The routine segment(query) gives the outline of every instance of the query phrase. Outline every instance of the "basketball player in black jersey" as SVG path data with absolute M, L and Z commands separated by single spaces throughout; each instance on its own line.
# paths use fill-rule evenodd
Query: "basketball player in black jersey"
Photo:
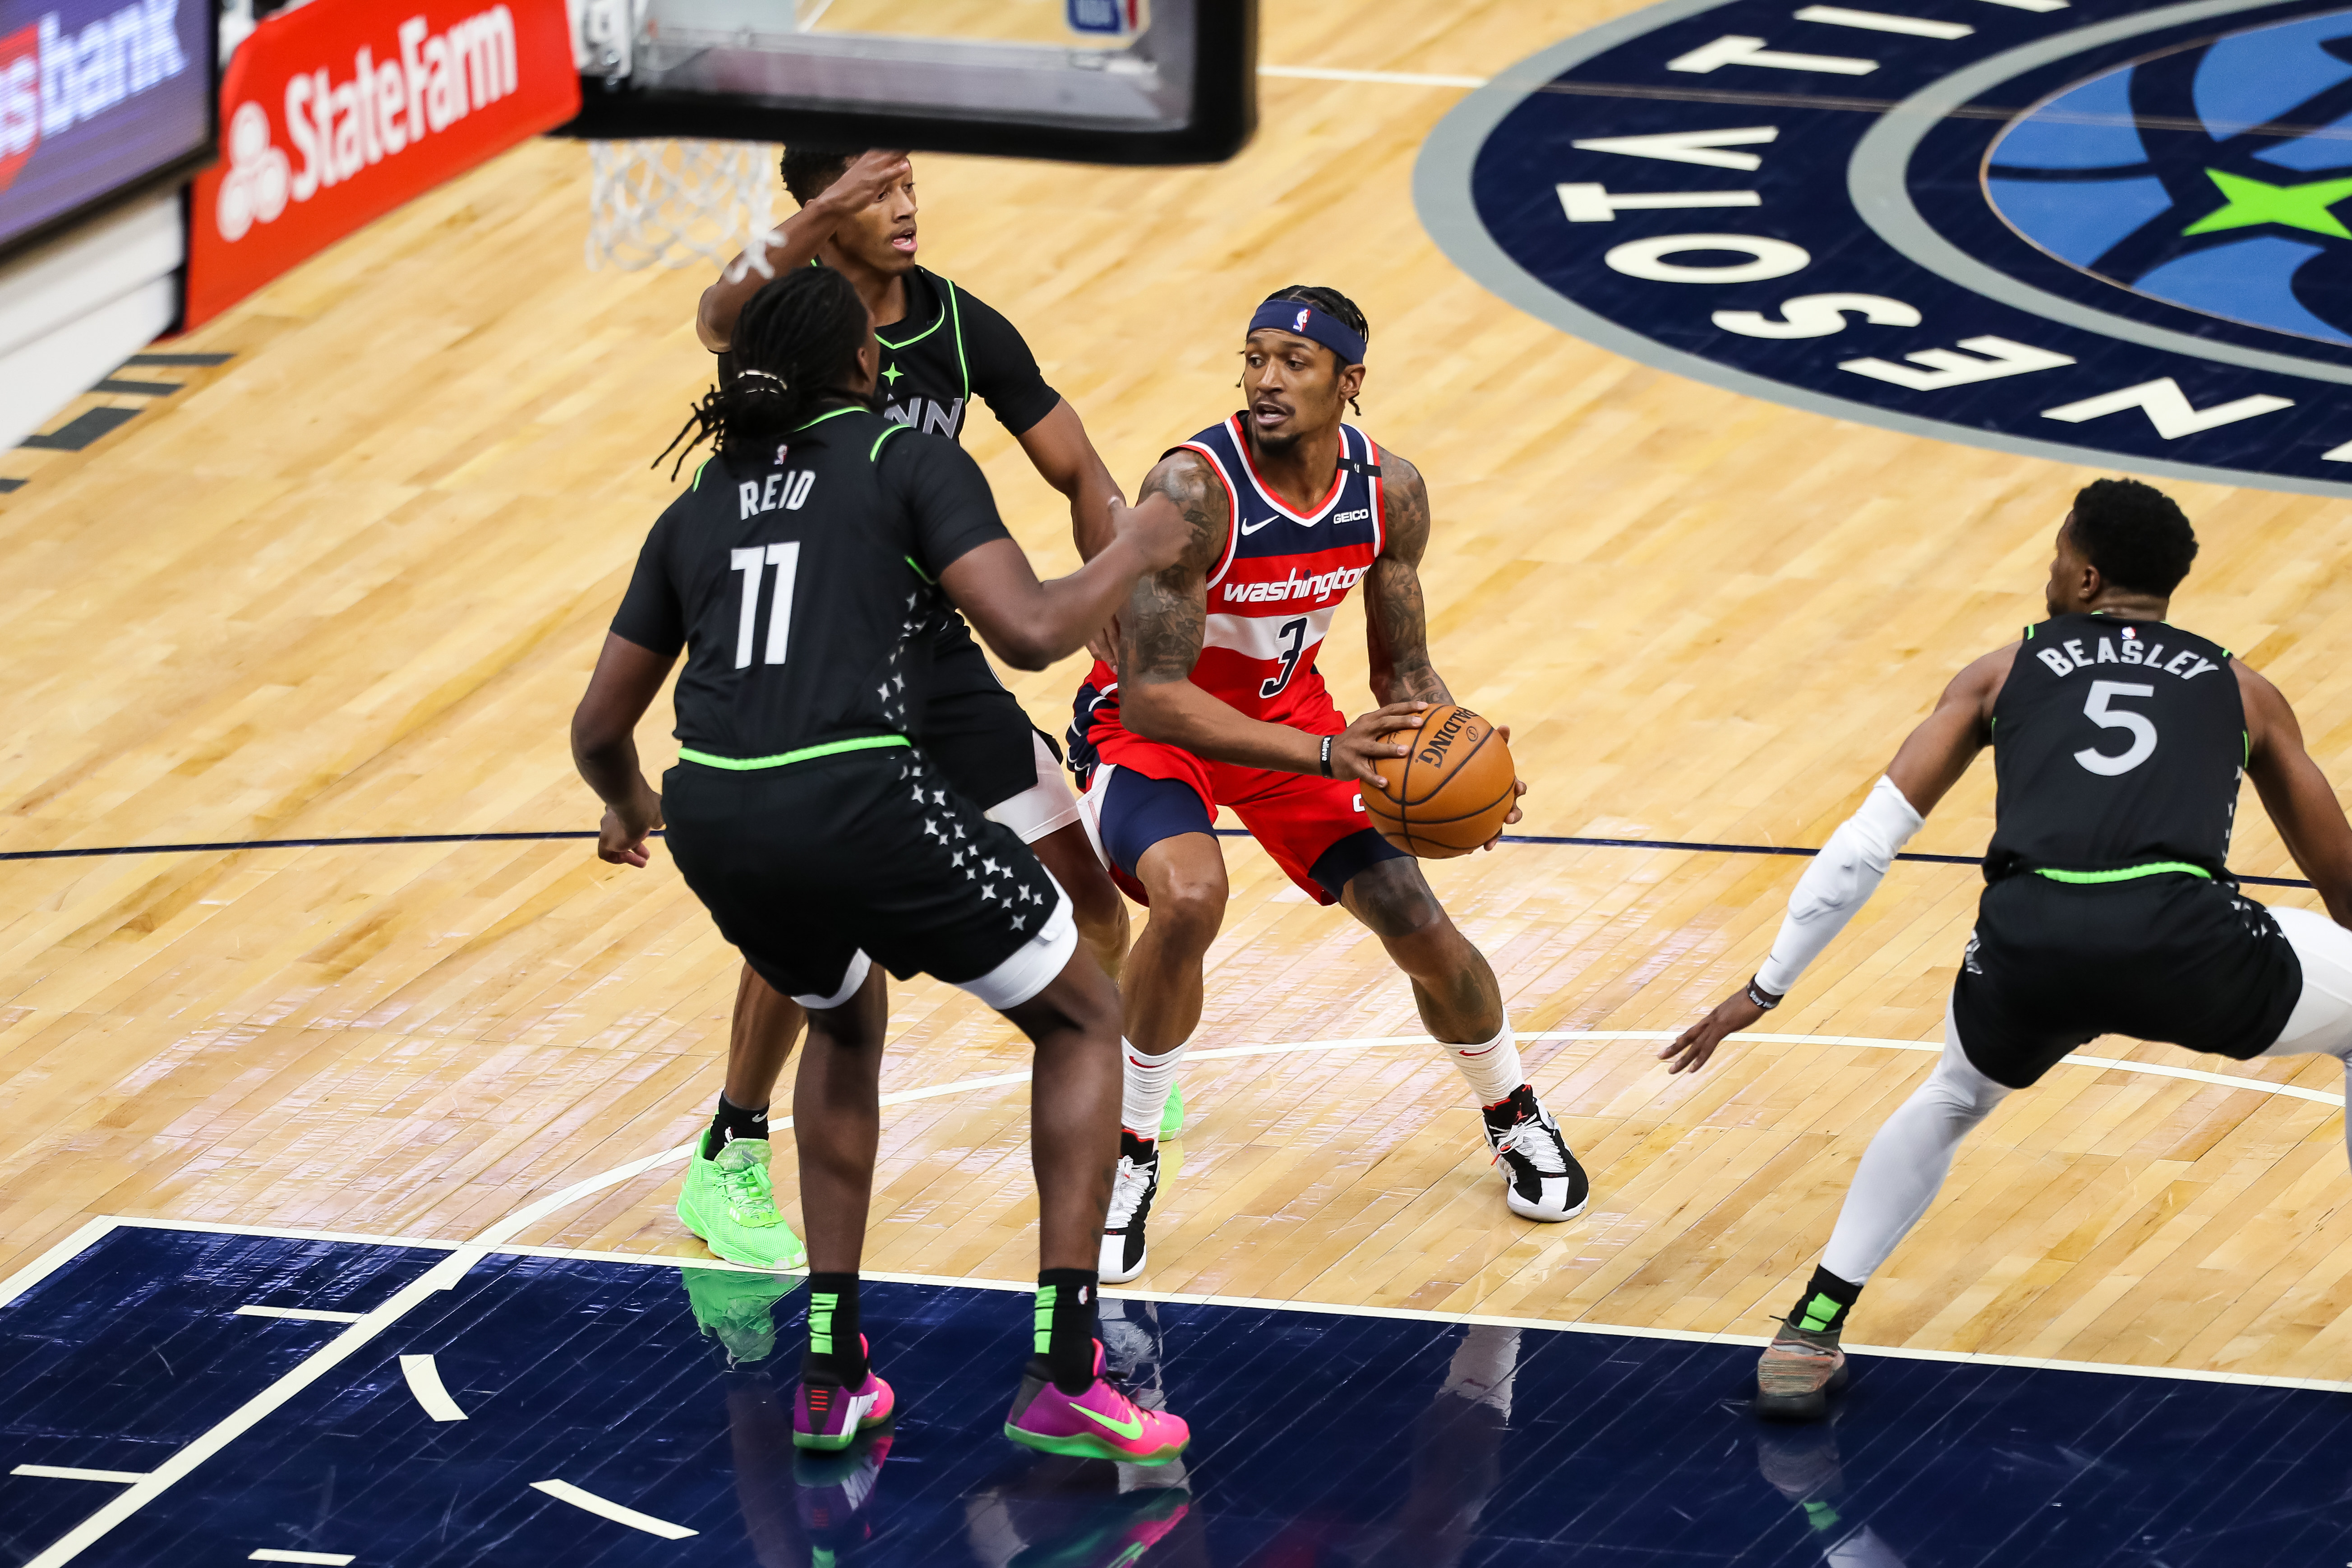
M 864 303 L 839 272 L 797 271 L 764 288 L 741 316 L 740 374 L 698 411 L 719 450 L 653 528 L 572 727 L 580 772 L 607 804 L 598 851 L 608 862 L 646 865 L 647 835 L 667 818 L 668 846 L 689 886 L 763 981 L 806 1010 L 812 1037 L 794 1089 L 796 1142 L 811 1250 L 809 1347 L 793 1409 L 796 1444 L 837 1451 L 889 1416 L 894 1395 L 872 1371 L 857 1324 L 857 1274 L 878 1133 L 877 1085 L 887 1010 L 882 973 L 930 973 L 993 1005 L 1035 1043 L 1033 1144 L 1042 1208 L 1036 1348 L 1005 1430 L 1045 1450 L 1151 1463 L 1174 1458 L 1188 1436 L 1177 1418 L 1139 1407 L 1100 1377 L 1093 1268 L 1117 1149 L 1118 1002 L 1114 987 L 1076 942 L 1066 897 L 1008 826 L 989 820 L 935 768 L 922 742 L 939 622 L 961 609 L 1016 668 L 1040 668 L 1082 646 L 1144 572 L 1173 563 L 1190 535 L 1171 507 L 1114 508 L 1114 540 L 1076 574 L 1041 585 L 1002 523 L 977 466 L 951 443 L 908 431 L 869 410 L 880 355 Z M 688 658 L 676 689 L 680 761 L 657 795 L 639 772 L 633 735 L 683 647 Z
M 1963 669 L 1901 747 L 1859 812 L 1835 833 L 1799 881 L 1770 957 L 1756 977 L 1662 1052 L 1677 1072 L 1700 1068 L 1727 1035 L 1756 1024 L 1866 899 L 1895 855 L 1987 744 L 1994 750 L 1998 803 L 1978 921 L 1949 1000 L 1943 1057 L 1929 1080 L 1881 1127 L 1862 1160 L 1821 1265 L 1759 1366 L 1759 1414 L 1798 1420 L 1818 1416 L 1845 1372 L 1839 1336 L 1864 1285 L 1934 1200 L 1960 1141 L 2011 1091 L 2030 1087 L 2063 1056 L 2102 1033 L 2118 1033 L 2239 1059 L 2313 1053 L 2352 1058 L 2352 828 L 2277 688 L 2216 644 L 2165 623 L 2168 599 L 2198 551 L 2189 522 L 2169 499 L 2138 481 L 2103 479 L 2082 490 L 2059 531 L 2047 591 L 2048 619 Z M 2268 910 L 2241 894 L 2225 864 L 2242 776 L 2250 776 L 2283 840 L 2334 919 L 2299 909 Z
M 1087 553 L 1108 539 L 1109 507 L 1121 496 L 1073 407 L 1045 383 L 1026 343 L 1003 315 L 919 264 L 913 169 L 903 153 L 792 148 L 782 158 L 782 176 L 800 210 L 726 268 L 701 298 L 696 327 L 704 345 L 719 353 L 722 383 L 733 373 L 729 350 L 741 309 L 770 277 L 820 262 L 847 277 L 874 314 L 882 357 L 878 390 L 884 417 L 959 441 L 977 395 L 1020 443 L 1043 479 L 1069 500 L 1075 533 Z M 1124 904 L 1092 850 L 1057 758 L 989 666 L 959 616 L 940 622 L 925 744 L 946 777 L 1023 837 L 1071 897 L 1079 935 L 1108 973 L 1117 974 L 1129 932 Z M 679 1199 L 680 1218 L 720 1257 L 770 1269 L 797 1267 L 801 1250 L 764 1181 L 767 1100 L 800 1029 L 800 1012 L 746 968 L 740 979 L 725 1091 Z M 719 1160 L 729 1143 L 742 1144 L 723 1165 Z

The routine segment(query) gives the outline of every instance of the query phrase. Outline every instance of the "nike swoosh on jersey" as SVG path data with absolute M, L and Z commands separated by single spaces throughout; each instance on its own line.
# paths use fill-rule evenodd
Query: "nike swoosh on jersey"
M 1070 1406 L 1079 1414 L 1097 1422 L 1113 1433 L 1131 1441 L 1139 1437 L 1143 1425 L 1139 1415 L 1123 1422 L 1102 1415 L 1082 1405 L 1074 1404 Z
M 1269 517 L 1254 523 L 1243 523 L 1238 531 L 1244 536 L 1251 535 L 1280 520 Z

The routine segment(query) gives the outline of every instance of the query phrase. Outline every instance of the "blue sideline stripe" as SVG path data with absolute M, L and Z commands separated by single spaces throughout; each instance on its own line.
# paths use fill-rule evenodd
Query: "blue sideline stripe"
M 259 849 L 576 840 L 594 840 L 598 836 L 593 829 L 462 834 L 377 836 L 78 847 L 0 852 L 0 862 L 171 853 L 230 852 Z M 1613 847 L 1708 853 L 1811 858 L 1820 851 L 1810 847 L 1563 836 L 1504 835 L 1504 843 L 1584 847 Z M 1895 858 L 1909 862 L 1971 866 L 1981 865 L 1981 857 L 1904 852 Z M 2304 879 L 2243 876 L 2236 879 L 2242 884 L 2307 889 L 2314 885 Z M 1244 828 L 1213 829 L 1219 837 L 1248 837 Z M 656 830 L 650 837 L 663 837 L 665 830 Z

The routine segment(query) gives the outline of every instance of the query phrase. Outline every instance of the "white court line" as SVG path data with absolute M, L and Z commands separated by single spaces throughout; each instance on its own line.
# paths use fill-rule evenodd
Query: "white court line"
M 57 1479 L 127 1483 L 145 1479 L 145 1473 L 73 1467 L 19 1464 L 11 1470 L 10 1474 L 32 1478 Z
M 277 1549 L 257 1549 L 249 1554 L 247 1561 L 326 1565 L 330 1568 L 341 1568 L 355 1562 L 354 1555 Z
M 248 1304 L 236 1307 L 231 1314 L 261 1318 L 350 1323 L 360 1321 L 363 1313 L 321 1310 L 285 1308 Z
M 666 1539 L 676 1540 L 695 1536 L 698 1531 L 625 1507 L 558 1479 L 530 1482 L 531 1487 L 550 1496 L 604 1518 Z
M 593 1175 L 533 1201 L 461 1245 L 383 1237 L 381 1244 L 448 1248 L 447 1256 L 415 1280 L 23 1566 L 61 1568 L 121 1522 L 439 1290 L 453 1287 L 475 1264 L 492 1252 L 522 1251 L 504 1245 L 517 1232 L 546 1215 L 662 1165 L 684 1161 L 693 1150 L 691 1142 Z M 2099 1371 L 2336 1391 L 2352 1384 L 1980 1355 L 1887 1349 L 1875 1353 L 1926 1359 Z M 2139 1073 L 2340 1106 L 2341 1098 L 2290 1085 L 2121 1059 L 2069 1056 L 2067 1065 Z M 3 1304 L 119 1223 L 241 1234 L 274 1234 L 238 1227 L 110 1219 L 94 1220 L 0 1289 Z M 1193 1059 L 1205 1060 L 1433 1043 L 1426 1036 L 1394 1036 L 1227 1047 L 1193 1052 Z M 885 1106 L 1026 1083 L 1031 1074 L 1018 1070 L 881 1095 Z M 1745 1037 L 1762 1043 L 1811 1044 L 1937 1053 L 1937 1042 L 1843 1036 L 1752 1034 Z M 1545 1031 L 1520 1036 L 1528 1040 L 1666 1040 L 1675 1037 L 1665 1031 Z M 1374 1310 L 1306 1301 L 1263 1304 L 1351 1315 Z M 1591 1324 L 1570 1329 L 1647 1338 L 1665 1331 Z M 1548 1320 L 1524 1320 L 1545 1328 L 1571 1327 Z M 1439 1315 L 1438 1321 L 1480 1321 L 1457 1315 Z M 532 1254 L 563 1256 L 557 1250 L 533 1247 Z M 1248 1299 L 1199 1298 L 1213 1304 Z
M 1370 83 L 1403 86 L 1475 89 L 1486 86 L 1490 79 L 1469 75 L 1417 73 L 1325 68 L 1260 65 L 1256 74 L 1265 78 Z
M 443 1383 L 434 1356 L 429 1354 L 403 1354 L 398 1358 L 404 1380 L 421 1407 L 436 1422 L 467 1421 L 467 1415 L 456 1405 Z
M 118 1222 L 103 1215 L 89 1221 L 0 1285 L 0 1307 L 5 1307 L 100 1239 Z

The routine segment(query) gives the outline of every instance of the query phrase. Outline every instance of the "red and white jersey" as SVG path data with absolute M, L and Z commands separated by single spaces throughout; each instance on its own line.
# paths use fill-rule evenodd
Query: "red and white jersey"
M 1194 451 L 1213 466 L 1231 501 L 1225 553 L 1206 578 L 1207 618 L 1202 648 L 1191 680 L 1252 718 L 1280 724 L 1328 713 L 1333 706 L 1314 660 L 1338 607 L 1370 568 L 1385 542 L 1379 449 L 1360 430 L 1342 424 L 1340 461 L 1329 490 L 1311 511 L 1294 511 L 1255 472 L 1239 414 L 1172 449 Z M 1117 675 L 1098 663 L 1092 685 L 1108 693 Z

